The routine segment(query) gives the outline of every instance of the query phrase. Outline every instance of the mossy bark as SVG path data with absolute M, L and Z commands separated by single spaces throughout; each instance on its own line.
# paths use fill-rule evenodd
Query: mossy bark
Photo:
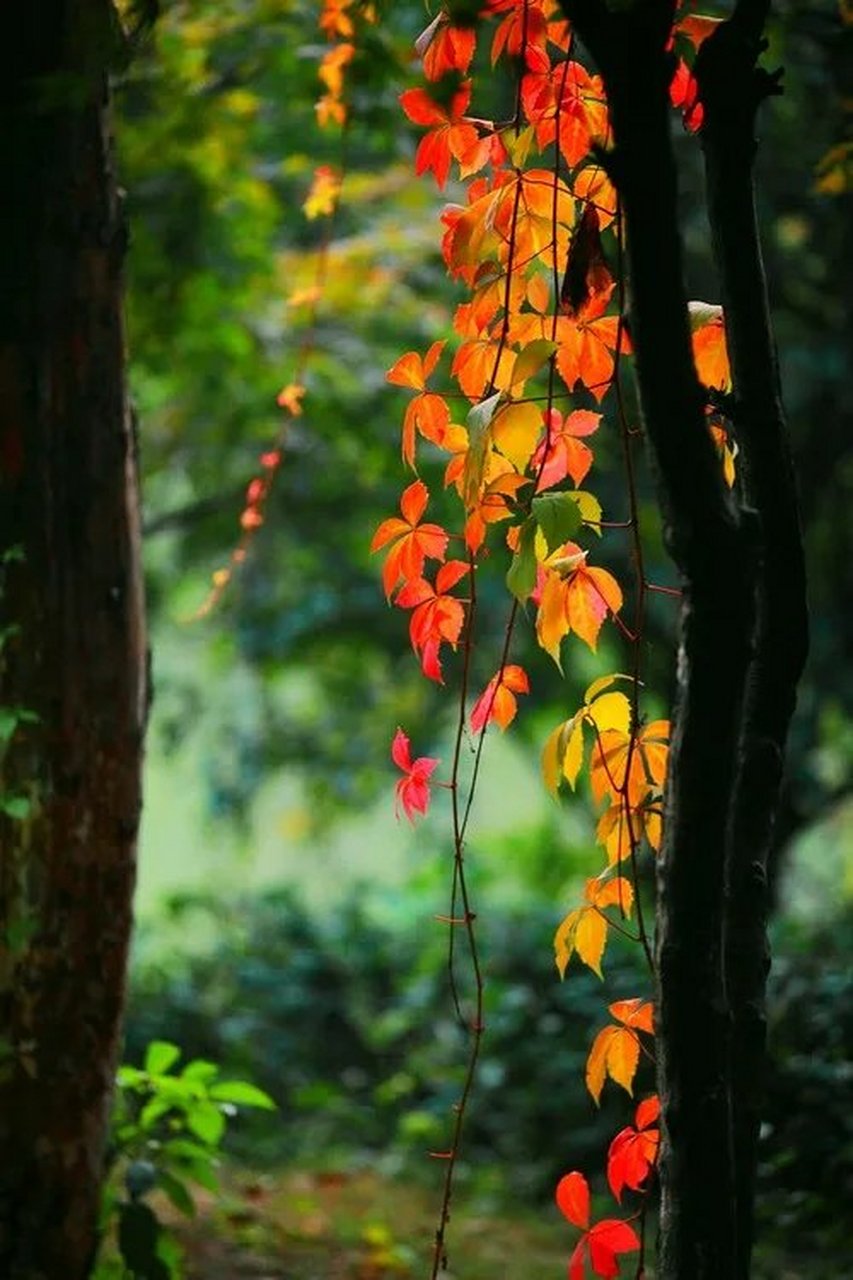
M 6 5 L 0 19 L 0 141 L 4 190 L 0 255 L 0 553 L 15 552 L 4 566 L 0 610 L 0 707 L 28 713 L 0 751 L 0 796 L 18 798 L 0 817 L 0 1272 L 10 1280 L 84 1280 L 93 1261 L 106 1136 L 123 1008 L 140 802 L 140 769 L 146 709 L 146 653 L 139 550 L 136 459 L 125 377 L 122 295 L 126 233 L 111 157 L 107 68 L 116 26 L 107 0 L 34 0 L 29 6 Z

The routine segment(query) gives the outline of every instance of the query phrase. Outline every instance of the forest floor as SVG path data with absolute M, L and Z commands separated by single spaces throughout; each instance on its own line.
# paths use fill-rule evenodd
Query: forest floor
M 183 1247 L 187 1280 L 426 1280 L 430 1275 L 439 1191 L 401 1178 L 392 1179 L 369 1172 L 310 1172 L 293 1170 L 255 1176 L 233 1174 L 225 1179 L 225 1194 L 218 1197 L 197 1193 L 198 1217 L 188 1222 L 163 1213 Z M 449 1270 L 440 1275 L 449 1280 L 560 1280 L 578 1234 L 547 1205 L 539 1214 L 517 1207 L 501 1211 L 485 1201 L 469 1203 L 466 1191 L 459 1189 L 449 1237 Z M 814 1280 L 825 1275 L 817 1250 L 797 1260 L 763 1249 L 756 1259 L 755 1280 Z M 634 1274 L 627 1255 L 621 1269 L 626 1280 Z M 647 1265 L 646 1280 L 654 1280 L 654 1265 Z
M 198 1216 L 188 1223 L 171 1222 L 184 1250 L 187 1280 L 405 1280 L 429 1276 L 438 1207 L 438 1191 L 368 1173 L 311 1173 L 294 1171 L 267 1176 L 232 1178 L 223 1198 L 197 1196 Z M 453 1218 L 448 1278 L 464 1276 L 468 1280 L 550 1280 L 563 1275 L 576 1233 L 558 1218 L 556 1209 L 538 1216 L 521 1210 L 510 1217 L 463 1206 L 464 1192 L 460 1190 Z

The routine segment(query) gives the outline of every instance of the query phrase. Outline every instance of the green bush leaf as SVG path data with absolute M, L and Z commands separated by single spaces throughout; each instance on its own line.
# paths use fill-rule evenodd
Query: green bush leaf
M 185 1183 L 178 1177 L 173 1174 L 161 1169 L 157 1175 L 157 1183 L 177 1210 L 187 1217 L 195 1217 L 196 1207 L 191 1193 Z
M 181 1055 L 180 1049 L 170 1042 L 155 1040 L 147 1045 L 144 1064 L 145 1071 L 150 1075 L 159 1075 L 165 1073 L 177 1062 Z
M 199 1102 L 187 1111 L 187 1126 L 198 1138 L 212 1146 L 217 1146 L 221 1139 L 225 1129 L 226 1121 L 224 1116 L 217 1106 L 209 1102 Z
M 223 1081 L 211 1086 L 208 1096 L 214 1101 L 233 1103 L 239 1106 L 252 1107 L 270 1110 L 276 1110 L 276 1104 L 267 1093 L 253 1085 L 243 1081 Z
M 8 817 L 20 821 L 25 820 L 30 814 L 32 807 L 31 801 L 28 797 L 19 795 L 2 795 L 0 799 L 0 808 Z

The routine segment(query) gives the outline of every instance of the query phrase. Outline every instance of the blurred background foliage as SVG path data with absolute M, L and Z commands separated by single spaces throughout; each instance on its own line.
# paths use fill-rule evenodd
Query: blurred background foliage
M 441 753 L 448 726 L 446 700 L 422 676 L 407 644 L 405 618 L 386 607 L 368 541 L 377 522 L 395 510 L 402 482 L 398 428 L 406 397 L 383 380 L 396 357 L 444 335 L 457 295 L 438 253 L 441 194 L 412 174 L 414 143 L 396 98 L 416 73 L 411 44 L 429 18 L 420 3 L 379 4 L 381 21 L 349 70 L 351 121 L 345 131 L 319 129 L 314 109 L 323 44 L 309 0 L 171 0 L 116 85 L 118 150 L 132 233 L 128 310 L 133 395 L 140 426 L 154 683 L 128 1059 L 155 1034 L 252 1077 L 283 1104 L 282 1126 L 248 1136 L 242 1154 L 259 1158 L 380 1159 L 390 1171 L 435 1142 L 454 1093 L 459 1048 L 447 998 L 441 931 L 427 921 L 445 906 L 443 807 L 414 833 L 394 824 L 388 751 L 395 725 L 404 723 L 418 753 Z M 849 183 L 833 158 L 849 134 L 842 89 L 851 67 L 850 31 L 832 0 L 805 6 L 783 0 L 774 5 L 769 60 L 786 64 L 785 95 L 764 108 L 759 158 L 760 208 L 784 386 L 799 474 L 810 574 L 813 646 L 794 727 L 779 842 L 773 1020 L 774 1070 L 764 1156 L 771 1218 L 829 1231 L 851 1173 L 849 1029 L 853 1006 L 842 941 L 853 901 L 851 578 L 853 389 L 849 376 L 852 226 Z M 491 985 L 489 1030 L 468 1159 L 527 1195 L 544 1195 L 566 1161 L 594 1161 L 623 1112 L 595 1112 L 582 1090 L 582 1060 L 601 1006 L 596 978 L 575 972 L 561 987 L 551 967 L 551 934 L 589 868 L 594 816 L 582 797 L 558 809 L 543 795 L 536 763 L 544 734 L 598 672 L 624 663 L 613 628 L 597 659 L 573 650 L 564 686 L 534 646 L 518 648 L 535 690 L 508 739 L 490 743 L 470 844 Z M 275 398 L 310 340 L 305 411 L 287 430 L 284 462 L 247 561 L 211 616 L 190 622 L 237 540 L 244 491 L 282 426 Z M 691 296 L 716 302 L 697 144 L 677 127 Z M 315 166 L 344 162 L 346 175 L 316 327 L 292 295 L 314 283 L 324 227 L 301 212 Z M 648 628 L 648 707 L 664 710 L 672 681 L 672 603 L 657 595 Z M 601 431 L 591 483 L 614 520 L 624 507 L 617 451 Z M 491 675 L 503 626 L 500 594 L 485 574 L 481 681 Z M 661 549 L 652 482 L 641 493 L 654 578 L 671 582 Z M 628 954 L 612 961 L 607 986 L 616 999 L 636 986 Z M 624 581 L 629 576 L 628 545 L 609 537 L 600 554 Z M 425 452 L 423 472 L 441 512 L 440 463 Z

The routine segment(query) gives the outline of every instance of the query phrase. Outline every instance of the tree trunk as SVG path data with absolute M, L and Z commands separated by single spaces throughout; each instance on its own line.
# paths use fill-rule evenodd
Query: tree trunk
M 754 200 L 755 113 L 761 100 L 778 90 L 778 78 L 756 67 L 770 0 L 739 0 L 732 16 L 701 47 L 695 64 L 704 113 L 702 140 L 705 155 L 709 214 L 733 374 L 733 414 L 743 493 L 760 520 L 755 635 L 741 739 L 741 761 L 733 803 L 731 838 L 727 862 L 724 948 L 726 989 L 732 1017 L 729 1073 L 733 1082 L 736 1239 L 736 1277 L 748 1276 L 753 1232 L 753 1204 L 765 1060 L 765 990 L 770 957 L 767 935 L 767 871 L 778 804 L 787 734 L 806 657 L 808 628 L 804 556 L 792 461 L 781 398 Z
M 94 1259 L 100 1184 L 123 1006 L 140 802 L 140 767 L 146 708 L 145 639 L 139 552 L 136 462 L 126 387 L 122 311 L 122 268 L 126 237 L 111 159 L 106 68 L 112 51 L 114 15 L 107 0 L 31 0 L 29 6 L 6 5 L 0 18 L 0 130 L 4 199 L 0 263 L 0 554 L 4 554 L 0 602 L 0 845 L 0 1275 L 9 1280 L 84 1280 Z
M 668 545 L 682 577 L 677 693 L 660 865 L 657 922 L 657 1045 L 662 1124 L 659 1280 L 744 1280 L 749 1275 L 758 1108 L 763 1058 L 763 994 L 767 963 L 762 871 L 773 823 L 786 732 L 805 649 L 802 557 L 752 207 L 752 114 L 741 110 L 729 132 L 722 125 L 707 146 L 711 203 L 732 348 L 736 427 L 743 430 L 747 504 L 737 506 L 723 491 L 719 465 L 712 456 L 689 342 L 667 95 L 674 64 L 666 49 L 674 15 L 673 0 L 653 0 L 622 8 L 591 0 L 563 0 L 563 8 L 602 72 L 610 104 L 614 150 L 604 161 L 619 191 L 626 229 L 632 303 L 632 331 L 643 420 L 660 475 Z M 725 64 L 713 71 L 723 104 L 732 90 Z M 793 558 L 795 604 L 783 589 L 787 555 Z M 790 659 L 785 629 L 793 625 Z

